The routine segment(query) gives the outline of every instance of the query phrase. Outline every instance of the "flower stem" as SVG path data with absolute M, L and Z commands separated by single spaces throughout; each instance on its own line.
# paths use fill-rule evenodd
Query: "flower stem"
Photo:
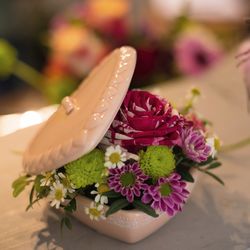
M 41 92 L 44 93 L 44 88 L 43 88 L 41 83 L 45 81 L 45 77 L 40 73 L 36 70 L 27 64 L 21 61 L 17 61 L 16 65 L 12 73 L 27 83 Z
M 250 137 L 248 138 L 247 138 L 235 143 L 223 146 L 220 148 L 219 152 L 227 152 L 241 148 L 245 146 L 250 145 Z

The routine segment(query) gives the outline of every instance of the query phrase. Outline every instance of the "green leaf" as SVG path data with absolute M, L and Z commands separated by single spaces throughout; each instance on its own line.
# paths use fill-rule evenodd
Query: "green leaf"
M 179 171 L 177 172 L 181 175 L 182 179 L 188 182 L 192 182 L 193 184 L 194 180 L 194 179 L 192 175 L 186 170 L 185 171 L 183 170 L 184 171 Z
M 73 213 L 71 212 L 76 211 L 76 200 L 74 197 L 64 208 L 65 211 Z
M 185 169 L 189 169 L 193 167 L 193 166 L 197 164 L 192 161 L 186 160 L 186 159 L 182 161 L 181 164 L 179 162 L 179 166 L 176 166 L 182 168 L 184 167 Z
M 27 185 L 31 182 L 28 180 L 28 176 L 22 176 L 20 177 L 12 183 L 13 193 L 12 193 L 14 197 L 16 197 L 25 189 L 26 185 Z
M 71 203 L 72 210 L 75 211 L 76 211 L 76 200 L 77 199 L 73 198 L 70 203 Z
M 112 191 L 105 192 L 102 194 L 108 197 L 109 198 L 117 198 L 122 197 L 120 193 L 114 192 L 116 191 L 110 190 Z
M 66 226 L 70 231 L 72 229 L 72 225 L 70 219 L 67 217 L 66 216 L 64 222 Z
M 61 234 L 64 226 L 65 225 L 70 231 L 72 229 L 72 225 L 70 219 L 68 217 L 64 216 L 61 220 L 60 226 L 61 232 Z
M 36 176 L 36 177 L 34 181 L 34 184 L 36 192 L 39 193 L 42 191 L 40 190 L 44 187 L 41 187 L 41 179 L 45 178 L 43 177 L 45 176 L 40 175 Z
M 176 166 L 178 166 L 184 158 L 185 157 L 181 156 L 176 160 Z
M 222 165 L 221 164 L 220 162 L 215 162 L 211 164 L 206 168 L 206 170 L 211 169 L 217 168 Z
M 149 215 L 153 217 L 157 217 L 159 216 L 151 206 L 143 203 L 139 200 L 134 200 L 133 205 L 138 209 Z
M 217 159 L 210 156 L 207 160 L 198 164 L 198 166 L 205 166 L 211 163 Z
M 25 188 L 26 184 L 23 183 L 19 185 L 14 188 L 13 193 L 12 193 L 14 197 L 17 197 Z
M 39 191 L 41 192 L 37 193 L 37 197 L 41 199 L 42 198 L 47 197 L 50 191 L 50 188 L 46 186 L 41 186 Z
M 27 211 L 31 208 L 32 208 L 33 205 L 41 199 L 42 198 L 38 198 L 34 200 L 26 207 L 26 211 Z
M 32 204 L 34 195 L 35 186 L 33 184 L 31 191 L 30 192 L 29 199 L 29 203 Z
M 12 184 L 12 188 L 14 188 L 20 184 L 21 183 L 25 182 L 25 184 L 27 180 L 27 176 L 20 176 L 19 178 L 15 180 Z
M 126 199 L 121 199 L 114 201 L 111 205 L 106 213 L 106 217 L 107 217 L 112 214 L 118 211 L 123 208 L 124 208 L 130 204 Z
M 224 182 L 217 176 L 211 172 L 206 170 L 199 170 L 204 173 L 205 173 L 213 178 L 217 181 L 222 185 L 224 185 Z

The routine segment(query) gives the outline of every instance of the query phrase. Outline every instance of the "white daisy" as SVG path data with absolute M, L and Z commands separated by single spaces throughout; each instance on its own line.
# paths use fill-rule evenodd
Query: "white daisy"
M 54 176 L 57 181 L 61 181 L 62 183 L 69 193 L 74 193 L 76 188 L 74 184 L 70 182 L 68 178 L 61 172 L 58 172 L 60 173 L 54 175 Z
M 136 161 L 139 161 L 139 156 L 135 154 L 129 153 L 131 152 L 126 152 L 127 158 L 128 159 L 132 159 Z
M 63 179 L 67 177 L 61 172 L 58 172 L 60 173 L 55 174 L 55 179 L 59 180 L 60 179 L 58 178 Z
M 61 203 L 65 201 L 65 197 L 67 192 L 67 189 L 63 186 L 62 182 L 61 184 L 58 180 L 52 184 L 54 185 L 49 188 L 51 189 L 49 194 L 49 198 L 51 201 L 50 205 L 53 207 L 55 206 L 58 210 L 59 208 Z
M 85 213 L 89 216 L 91 220 L 95 220 L 98 221 L 100 219 L 106 219 L 106 217 L 104 215 L 104 209 L 103 205 L 99 204 L 99 205 L 93 202 L 91 203 L 89 208 L 85 208 Z
M 102 204 L 103 205 L 108 203 L 108 197 L 102 194 L 105 192 L 109 191 L 109 189 L 107 185 L 106 184 L 102 184 L 96 183 L 95 186 L 97 188 L 97 192 L 96 190 L 92 190 L 91 193 L 92 195 L 96 195 L 95 198 L 95 202 L 98 203 Z
M 73 193 L 75 192 L 76 186 L 74 184 L 70 183 L 69 184 L 67 187 L 67 191 L 72 194 Z
M 123 149 L 118 145 L 115 146 L 111 146 L 106 149 L 105 156 L 105 167 L 110 168 L 116 168 L 116 167 L 120 168 L 126 164 L 124 163 L 127 159 L 126 155 L 126 151 Z
M 52 182 L 53 178 L 52 178 L 55 173 L 55 170 L 51 171 L 45 173 L 43 173 L 41 174 L 45 177 L 41 179 L 40 182 L 40 186 L 50 186 L 51 182 Z
M 213 159 L 217 153 L 220 143 L 219 139 L 216 137 L 211 137 L 206 139 L 206 144 L 210 146 L 211 148 L 211 154 L 210 154 L 212 157 Z

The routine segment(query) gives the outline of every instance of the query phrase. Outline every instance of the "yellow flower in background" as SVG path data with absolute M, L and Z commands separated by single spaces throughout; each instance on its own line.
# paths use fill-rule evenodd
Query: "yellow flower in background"
M 65 25 L 60 27 L 52 33 L 51 39 L 50 42 L 51 47 L 53 48 L 55 52 L 64 53 L 64 54 L 71 53 L 75 50 L 81 46 L 82 46 L 83 42 L 87 40 L 89 32 L 83 27 L 71 25 Z
M 125 0 L 91 0 L 87 1 L 87 9 L 92 16 L 100 20 L 103 19 L 115 19 L 123 17 L 127 15 L 129 8 L 129 1 Z
M 51 56 L 55 61 L 59 62 L 63 65 L 70 71 L 77 76 L 81 77 L 85 75 L 91 69 L 96 65 L 106 52 L 106 47 L 104 43 L 90 30 L 85 27 L 86 26 L 68 23 L 60 26 L 56 29 L 52 30 L 51 35 L 49 40 L 49 44 L 51 49 Z

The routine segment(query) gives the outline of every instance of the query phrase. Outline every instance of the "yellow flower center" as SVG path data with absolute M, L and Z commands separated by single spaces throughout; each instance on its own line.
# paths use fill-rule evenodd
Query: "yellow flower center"
M 97 189 L 98 193 L 102 194 L 103 193 L 108 192 L 110 190 L 107 184 L 103 183 L 104 184 L 100 184 Z
M 121 183 L 123 187 L 127 187 L 131 186 L 135 184 L 136 178 L 135 174 L 131 172 L 127 172 L 123 174 L 122 174 L 120 178 Z
M 112 153 L 109 158 L 112 164 L 116 164 L 116 163 L 120 162 L 121 158 L 119 153 L 115 152 L 116 153 Z
M 101 213 L 102 212 L 96 209 L 98 208 L 90 208 L 89 211 L 89 213 L 95 217 L 100 217 Z
M 69 182 L 68 178 L 63 178 L 62 181 L 63 186 L 67 188 L 71 188 L 70 181 Z
M 215 150 L 219 150 L 221 146 L 221 142 L 220 142 L 219 138 L 215 138 L 214 140 L 214 144 Z
M 55 199 L 60 201 L 63 197 L 63 193 L 61 189 L 56 189 L 55 194 Z
M 51 172 L 47 172 L 45 175 L 45 178 L 47 182 L 52 176 L 52 173 Z
M 162 196 L 169 196 L 170 195 L 172 191 L 170 185 L 166 183 L 164 185 L 163 183 L 160 187 L 160 190 L 159 190 Z

